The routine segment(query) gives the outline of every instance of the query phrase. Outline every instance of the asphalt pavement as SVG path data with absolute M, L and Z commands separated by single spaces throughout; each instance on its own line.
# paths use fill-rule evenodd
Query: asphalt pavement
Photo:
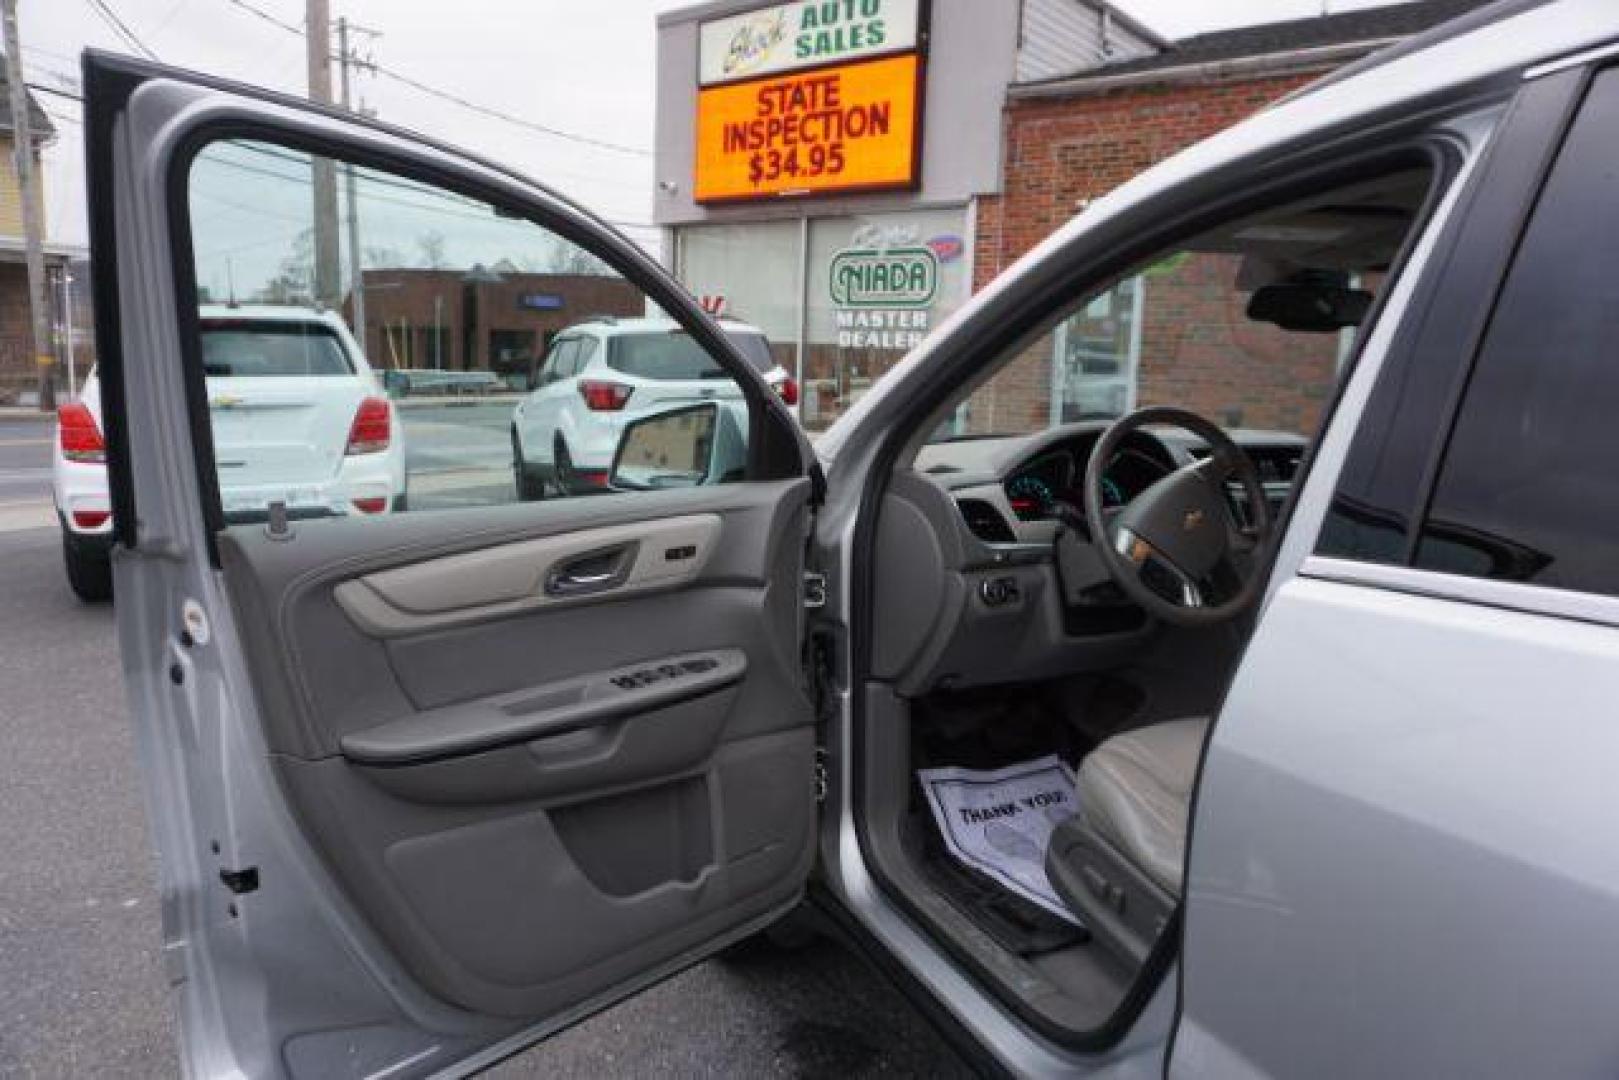
M 177 1070 L 173 1025 L 158 956 L 159 916 L 155 877 L 119 671 L 110 606 L 86 607 L 73 599 L 63 577 L 55 528 L 19 528 L 2 514 L 8 502 L 30 513 L 49 506 L 49 424 L 0 419 L 0 746 L 0 1001 L 0 1076 L 172 1076 Z M 759 946 L 695 967 L 497 1067 L 498 1076 L 964 1076 L 936 1033 L 856 958 L 827 941 L 793 954 Z M 410 419 L 413 476 L 450 478 L 456 470 L 482 470 L 492 499 L 502 480 L 494 451 L 506 438 L 502 413 L 488 406 L 445 421 L 427 416 Z
M 52 520 L 50 509 L 50 441 L 54 429 L 49 422 L 32 418 L 0 417 L 0 528 L 46 524 Z

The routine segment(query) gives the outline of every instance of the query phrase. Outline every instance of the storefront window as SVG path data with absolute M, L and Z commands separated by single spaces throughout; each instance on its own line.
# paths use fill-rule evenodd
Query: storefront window
M 800 222 L 794 221 L 692 227 L 680 230 L 677 242 L 677 275 L 684 285 L 711 306 L 723 301 L 722 313 L 758 327 L 767 337 L 774 360 L 789 372 L 797 372 L 797 348 L 800 326 L 798 298 L 801 294 Z
M 723 299 L 723 312 L 761 328 L 769 341 L 773 358 L 800 380 L 799 420 L 811 431 L 824 430 L 880 377 L 966 299 L 970 288 L 963 208 L 812 219 L 808 224 L 808 262 L 800 245 L 804 227 L 800 220 L 685 227 L 677 233 L 677 275 L 685 286 L 711 305 Z M 803 357 L 796 350 L 802 334 Z
M 962 303 L 967 296 L 970 270 L 966 256 L 964 212 L 959 208 L 818 219 L 810 223 L 807 300 L 807 342 L 803 381 L 802 422 L 811 430 L 824 429 L 864 394 L 871 385 Z

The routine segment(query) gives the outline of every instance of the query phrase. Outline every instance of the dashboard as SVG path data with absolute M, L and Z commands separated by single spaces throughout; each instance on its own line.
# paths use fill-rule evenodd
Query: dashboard
M 989 543 L 1039 543 L 1051 541 L 1057 527 L 1057 503 L 1083 508 L 1083 480 L 1093 447 L 1108 424 L 1094 421 L 1065 425 L 1029 436 L 974 439 L 928 445 L 920 452 L 914 467 L 954 497 L 971 534 Z M 1161 428 L 1133 431 L 1109 463 L 1103 477 L 1104 507 L 1114 510 L 1129 503 L 1162 478 L 1208 453 L 1201 440 L 1177 429 Z M 1282 432 L 1235 430 L 1228 433 L 1253 461 L 1275 511 L 1279 510 L 1289 493 L 1306 445 L 1300 436 Z
M 1084 472 L 1107 422 L 1091 421 L 1064 425 L 1030 435 L 970 438 L 924 446 L 908 469 L 896 470 L 878 525 L 873 673 L 909 696 L 943 686 L 960 687 L 1020 681 L 1109 668 L 1132 658 L 1154 628 L 1146 615 L 1119 592 L 1087 539 L 1054 544 L 1062 527 L 1055 512 L 1058 502 L 1082 505 Z M 1126 505 L 1164 477 L 1208 454 L 1194 435 L 1165 427 L 1133 431 L 1104 470 L 1104 502 L 1109 508 Z M 1287 500 L 1307 444 L 1297 434 L 1237 429 L 1229 434 L 1254 462 L 1274 510 Z

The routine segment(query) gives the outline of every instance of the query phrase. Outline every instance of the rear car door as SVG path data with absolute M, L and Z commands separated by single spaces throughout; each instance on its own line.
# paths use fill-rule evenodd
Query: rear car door
M 767 924 L 797 901 L 812 861 L 814 733 L 800 668 L 802 560 L 814 493 L 808 446 L 775 396 L 700 310 L 643 252 L 566 200 L 502 168 L 331 110 L 159 67 L 88 53 L 85 74 L 95 290 L 115 532 L 116 620 L 161 876 L 165 952 L 189 1070 L 198 1075 L 408 1075 L 472 1071 Z M 203 303 L 338 313 L 377 368 L 453 351 L 455 369 L 485 368 L 494 335 L 549 331 L 514 296 L 554 291 L 571 317 L 632 300 L 678 321 L 738 386 L 747 403 L 747 465 L 737 482 L 518 504 L 511 484 L 511 397 L 411 397 L 354 419 L 349 452 L 407 444 L 410 510 L 385 516 L 295 505 L 268 484 L 261 504 L 223 509 L 219 409 L 211 410 L 201 338 Z
M 1192 820 L 1184 930 L 1182 1012 L 1171 1061 L 1171 1075 L 1304 1075 L 1331 1064 L 1342 1075 L 1437 1076 L 1609 1075 L 1619 1050 L 1608 1002 L 1619 941 L 1619 873 L 1612 846 L 1613 764 L 1619 749 L 1612 704 L 1619 691 L 1619 490 L 1611 463 L 1619 450 L 1612 263 L 1619 250 L 1619 193 L 1613 184 L 1619 69 L 1589 71 L 1577 63 L 1532 73 L 1505 116 L 1405 308 L 1383 358 L 1381 370 L 1356 371 L 1295 512 L 1271 595 L 1209 742 Z

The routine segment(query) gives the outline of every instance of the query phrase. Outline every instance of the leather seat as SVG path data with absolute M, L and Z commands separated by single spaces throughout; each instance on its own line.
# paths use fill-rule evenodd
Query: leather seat
M 1135 962 L 1143 960 L 1180 898 L 1191 791 L 1209 719 L 1191 718 L 1152 725 L 1109 738 L 1083 760 L 1077 775 L 1078 812 L 1055 828 L 1045 862 L 1051 884 L 1099 940 Z

